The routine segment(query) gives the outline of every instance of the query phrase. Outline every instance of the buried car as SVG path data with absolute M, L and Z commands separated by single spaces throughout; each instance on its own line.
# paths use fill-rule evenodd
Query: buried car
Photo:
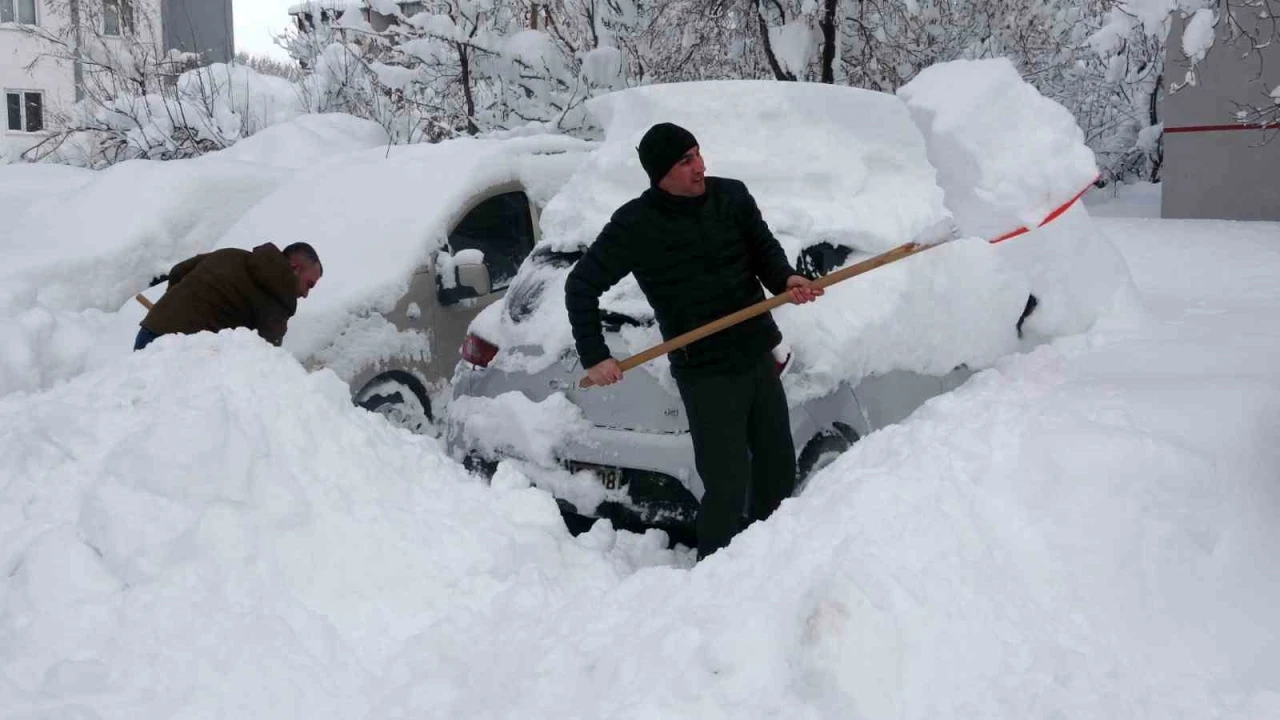
M 939 183 L 956 174 L 940 173 L 932 162 L 969 162 L 948 138 L 922 132 L 931 120 L 896 95 L 825 85 L 747 81 L 715 81 L 640 87 L 596 98 L 588 107 L 606 129 L 606 138 L 544 208 L 541 242 L 521 267 L 506 296 L 480 314 L 470 326 L 453 379 L 446 437 L 453 456 L 491 471 L 502 459 L 515 459 L 534 483 L 554 493 L 569 519 L 603 517 L 625 527 L 660 527 L 686 543 L 702 490 L 682 405 L 664 357 L 632 370 L 616 386 L 582 389 L 577 382 L 586 374 L 574 350 L 564 303 L 564 279 L 615 209 L 644 190 L 648 183 L 635 154 L 636 141 L 653 122 L 674 121 L 697 136 L 709 174 L 743 179 L 793 266 L 811 279 L 911 241 L 939 246 L 830 289 L 817 303 L 773 310 L 785 342 L 774 350 L 788 399 L 801 488 L 815 472 L 866 434 L 900 421 L 932 398 L 958 386 L 976 369 L 1090 320 L 1097 308 L 1071 298 L 1069 261 L 1046 273 L 1041 265 L 1056 252 L 1059 259 L 1096 242 L 1083 209 L 1072 206 L 1058 222 L 1000 246 L 963 232 Z M 662 341 L 650 307 L 630 275 L 600 298 L 606 341 L 619 360 Z
M 292 318 L 282 346 L 310 369 L 329 368 L 350 386 L 353 402 L 415 432 L 437 435 L 435 402 L 456 366 L 467 327 L 482 310 L 502 297 L 521 264 L 539 241 L 539 211 L 593 144 L 564 136 L 547 134 L 499 139 L 462 138 L 441 143 L 392 147 L 342 155 L 293 177 L 253 206 L 222 237 L 216 246 L 250 248 L 262 242 L 308 241 L 316 248 L 324 266 L 324 277 Z

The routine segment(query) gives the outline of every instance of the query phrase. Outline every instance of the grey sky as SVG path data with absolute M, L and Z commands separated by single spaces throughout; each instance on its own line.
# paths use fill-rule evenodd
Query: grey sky
M 233 0 L 234 27 L 236 50 L 248 52 L 252 54 L 264 54 L 280 59 L 287 59 L 287 55 L 272 42 L 272 34 L 280 35 L 289 23 L 288 8 L 302 0 Z

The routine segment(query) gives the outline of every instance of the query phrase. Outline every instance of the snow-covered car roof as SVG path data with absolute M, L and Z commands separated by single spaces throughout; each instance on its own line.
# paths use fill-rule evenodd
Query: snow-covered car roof
M 296 175 L 248 211 L 223 236 L 217 246 L 249 248 L 268 241 L 282 247 L 299 240 L 312 244 L 321 258 L 325 274 L 311 295 L 300 303 L 285 340 L 285 347 L 301 358 L 323 349 L 353 318 L 373 312 L 388 312 L 407 288 L 413 273 L 432 260 L 434 253 L 445 245 L 450 227 L 477 196 L 491 189 L 517 183 L 536 205 L 548 201 L 593 144 L 561 135 L 535 135 L 500 139 L 457 139 L 435 144 L 385 147 L 344 156 L 341 162 L 333 162 Z
M 780 307 L 773 314 L 805 372 L 790 378 L 796 396 L 825 393 L 834 383 L 898 369 L 940 374 L 962 364 L 983 365 L 1018 348 L 1016 324 L 1036 281 L 1026 264 L 982 237 L 960 237 L 925 139 L 905 99 L 891 94 L 828 85 L 758 81 L 713 81 L 639 87 L 595 99 L 589 108 L 606 130 L 606 139 L 547 206 L 542 217 L 542 240 L 499 306 L 485 309 L 472 328 L 506 350 L 495 359 L 496 366 L 530 371 L 553 361 L 573 345 L 564 305 L 563 280 L 577 253 L 590 244 L 615 210 L 649 185 L 634 148 L 650 125 L 667 120 L 688 128 L 698 139 L 709 174 L 743 179 L 793 265 L 804 249 L 822 245 L 848 248 L 837 264 L 847 264 L 907 242 L 931 243 L 956 238 L 927 252 L 832 288 L 816 304 Z M 643 320 L 653 314 L 632 276 L 602 296 L 602 308 Z M 1056 230 L 1060 243 L 1096 243 L 1084 210 L 1076 207 Z M 642 324 L 621 333 L 633 353 L 662 341 L 654 324 Z M 1021 79 L 992 65 L 983 81 L 1016 96 Z M 1053 109 L 1035 107 L 1021 118 L 1029 125 Z M 664 358 L 645 366 L 650 372 L 666 373 Z M 953 153 L 943 161 L 974 162 L 974 157 Z M 1016 126 L 1005 140 L 1017 144 Z M 1059 274 L 1080 270 L 1063 265 Z

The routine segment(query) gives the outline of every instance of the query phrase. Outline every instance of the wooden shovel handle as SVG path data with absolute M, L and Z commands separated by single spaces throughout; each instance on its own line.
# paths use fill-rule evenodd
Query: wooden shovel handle
M 135 299 L 149 311 L 153 308 L 153 304 L 150 300 L 140 293 L 135 295 Z
M 618 362 L 623 373 L 661 356 L 698 340 L 790 302 L 790 295 L 784 292 L 701 326 Z M 814 281 L 813 286 L 823 288 L 913 255 L 935 246 L 926 244 L 906 243 L 881 254 L 826 275 Z M 579 381 L 579 388 L 588 388 L 595 385 L 587 375 Z

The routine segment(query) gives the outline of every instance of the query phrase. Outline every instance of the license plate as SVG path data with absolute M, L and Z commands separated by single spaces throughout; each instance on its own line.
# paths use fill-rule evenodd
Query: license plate
M 618 468 L 606 467 L 596 469 L 596 473 L 600 476 L 603 486 L 607 489 L 616 489 L 622 486 L 624 481 L 622 475 L 622 470 Z
M 569 470 L 573 472 L 590 471 L 599 479 L 604 488 L 612 490 L 617 489 L 625 485 L 625 480 L 621 468 L 574 462 L 569 462 Z

